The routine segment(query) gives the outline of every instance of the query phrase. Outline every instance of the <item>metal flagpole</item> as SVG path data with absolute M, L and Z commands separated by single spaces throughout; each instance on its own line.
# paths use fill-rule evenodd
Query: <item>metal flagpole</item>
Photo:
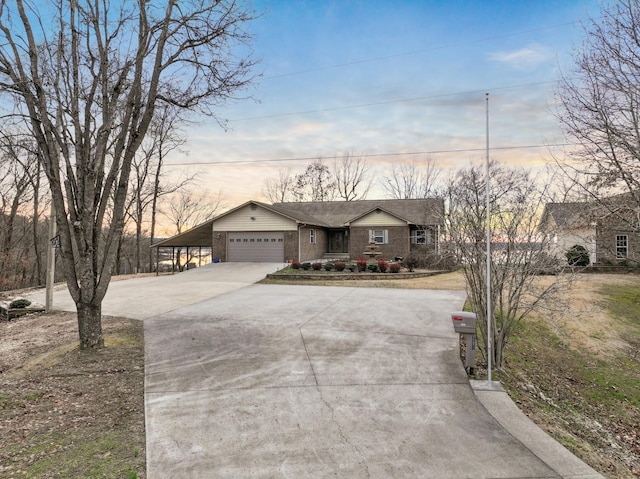
M 486 93 L 486 304 L 487 308 L 486 312 L 487 324 L 487 369 L 488 381 L 491 386 L 492 379 L 492 341 L 491 324 L 492 320 L 491 293 L 491 237 L 490 214 L 490 193 L 489 148 L 489 93 Z

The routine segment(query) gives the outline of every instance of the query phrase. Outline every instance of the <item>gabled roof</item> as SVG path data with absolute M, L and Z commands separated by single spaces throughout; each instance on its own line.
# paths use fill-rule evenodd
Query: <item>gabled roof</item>
M 411 221 L 383 208 L 378 206 L 367 211 L 349 220 L 348 224 L 350 224 L 364 217 L 365 217 L 374 212 L 384 212 L 392 216 L 396 217 L 396 218 L 409 224 L 413 224 Z
M 574 229 L 591 227 L 598 215 L 598 207 L 595 203 L 589 202 L 568 202 L 566 203 L 546 203 L 541 219 L 539 229 L 545 231 L 556 228 L 565 229 Z
M 584 202 L 546 203 L 540 222 L 539 230 L 545 232 L 558 228 L 567 230 L 591 227 L 600 220 L 607 218 L 616 218 L 623 221 L 637 221 L 637 213 L 639 205 L 637 199 L 638 195 L 628 192 Z
M 276 211 L 287 212 L 305 223 L 333 227 L 346 227 L 353 221 L 377 209 L 382 210 L 405 221 L 410 224 L 421 225 L 429 225 L 442 224 L 444 217 L 444 202 L 442 198 L 426 198 L 428 199 L 383 200 L 336 201 L 324 202 L 301 202 L 277 203 L 270 206 Z
M 227 211 L 183 233 L 156 243 L 151 247 L 182 247 L 211 246 L 212 238 L 212 223 L 249 205 L 253 204 L 290 219 L 300 224 L 329 228 L 334 227 L 346 227 L 352 222 L 378 209 L 398 218 L 410 224 L 419 225 L 432 225 L 443 224 L 444 214 L 444 202 L 442 198 L 429 198 L 425 199 L 336 201 L 320 202 L 297 202 L 269 204 L 251 200 Z

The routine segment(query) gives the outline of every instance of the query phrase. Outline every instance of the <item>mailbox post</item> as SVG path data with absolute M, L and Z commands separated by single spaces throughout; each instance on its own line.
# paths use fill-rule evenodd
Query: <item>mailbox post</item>
M 469 368 L 469 372 L 472 373 L 475 366 L 476 327 L 476 314 L 471 312 L 459 311 L 451 313 L 451 317 L 454 328 L 454 331 L 464 336 L 465 342 L 465 368 Z

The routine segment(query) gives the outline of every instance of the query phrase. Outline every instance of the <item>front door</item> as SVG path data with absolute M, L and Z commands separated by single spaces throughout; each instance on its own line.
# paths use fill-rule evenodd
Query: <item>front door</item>
M 347 230 L 329 230 L 329 253 L 347 253 L 348 251 Z

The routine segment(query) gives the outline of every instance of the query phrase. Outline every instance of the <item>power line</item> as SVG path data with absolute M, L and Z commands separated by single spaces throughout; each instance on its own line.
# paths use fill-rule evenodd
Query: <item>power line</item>
M 282 158 L 243 160 L 214 161 L 206 162 L 191 162 L 165 163 L 165 167 L 180 166 L 207 166 L 233 164 L 275 163 L 278 162 L 301 161 L 310 161 L 319 159 L 322 156 L 314 156 L 310 157 L 304 157 Z M 358 154 L 357 157 L 368 158 L 376 158 L 400 156 L 432 155 L 450 153 L 462 153 L 485 152 L 486 148 L 469 148 L 467 149 L 448 149 L 408 152 L 393 152 L 370 154 Z M 525 145 L 515 146 L 492 147 L 489 151 L 498 151 L 515 150 L 532 149 L 556 147 L 574 146 L 570 143 L 555 143 L 553 144 Z
M 526 34 L 565 27 L 577 24 L 579 21 L 570 22 L 527 30 L 508 33 L 461 42 L 421 49 L 389 55 L 330 65 L 313 68 L 286 73 L 264 76 L 263 79 L 275 79 L 306 74 L 358 65 L 408 56 L 467 45 L 480 43 Z
M 275 79 L 327 70 L 380 61 L 432 51 L 479 43 L 526 34 L 565 27 L 577 24 L 580 21 L 573 21 L 559 24 L 514 32 L 461 42 L 389 55 L 319 67 L 287 73 L 266 76 L 262 79 Z M 229 123 L 234 122 L 249 121 L 263 119 L 270 119 L 282 117 L 345 110 L 396 103 L 421 101 L 468 93 L 474 93 L 500 90 L 555 83 L 559 80 L 551 80 L 524 84 L 480 89 L 454 93 L 397 99 L 336 107 L 317 109 L 241 118 L 228 120 Z
M 470 90 L 417 97 L 412 97 L 359 104 L 335 107 L 301 111 L 241 118 L 229 120 L 229 123 L 236 122 L 278 118 L 281 117 L 336 111 L 391 104 L 396 103 L 422 101 L 466 94 L 477 94 L 478 92 L 497 91 L 556 83 L 560 80 L 546 80 L 544 81 L 495 87 Z

